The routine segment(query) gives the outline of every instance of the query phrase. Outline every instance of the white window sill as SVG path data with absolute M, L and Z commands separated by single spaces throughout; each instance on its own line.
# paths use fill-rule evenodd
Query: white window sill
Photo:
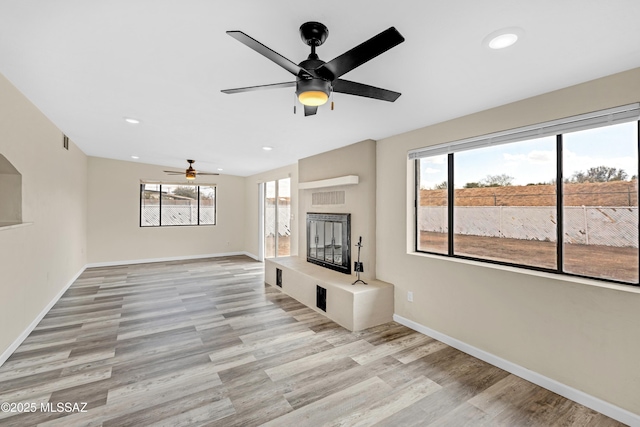
M 528 269 L 485 262 L 437 255 L 417 252 L 407 252 L 410 255 L 427 258 L 476 266 L 515 273 L 522 274 L 556 280 L 576 283 L 630 293 L 640 294 L 640 286 L 618 284 L 568 275 L 532 270 Z

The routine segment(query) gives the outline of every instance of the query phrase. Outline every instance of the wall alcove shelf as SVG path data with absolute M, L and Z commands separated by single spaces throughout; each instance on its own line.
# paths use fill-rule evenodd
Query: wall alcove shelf
M 298 184 L 298 188 L 302 190 L 310 189 L 331 187 L 347 185 L 355 185 L 359 183 L 359 179 L 358 175 L 348 175 L 339 177 L 321 180 L 302 182 Z
M 0 231 L 1 231 L 18 228 L 25 227 L 33 225 L 33 222 L 29 222 L 11 223 L 0 222 Z

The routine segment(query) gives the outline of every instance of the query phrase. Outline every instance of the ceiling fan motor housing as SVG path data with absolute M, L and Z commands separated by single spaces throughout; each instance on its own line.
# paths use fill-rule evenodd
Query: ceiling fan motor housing
M 328 30 L 326 26 L 318 22 L 307 22 L 302 24 L 300 28 L 300 33 L 302 41 L 307 45 L 316 47 L 322 45 L 325 41 L 328 36 Z
M 316 69 L 325 64 L 325 62 L 319 59 L 315 53 L 311 53 L 308 58 L 300 63 L 299 66 L 310 73 L 311 77 L 307 74 L 298 75 L 296 80 L 296 94 L 298 97 L 302 93 L 312 91 L 324 92 L 328 97 L 332 91 L 331 80 L 318 75 L 315 71 Z

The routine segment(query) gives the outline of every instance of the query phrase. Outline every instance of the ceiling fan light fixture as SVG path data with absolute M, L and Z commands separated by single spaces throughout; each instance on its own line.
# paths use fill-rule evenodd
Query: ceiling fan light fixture
M 297 81 L 297 89 L 296 94 L 298 95 L 298 99 L 303 105 L 310 106 L 319 106 L 324 104 L 328 101 L 329 95 L 331 92 L 331 82 L 318 78 L 314 78 L 312 79 L 305 79 Z
M 321 91 L 305 91 L 307 92 L 300 93 L 298 97 L 299 101 L 304 105 L 309 106 L 319 106 L 325 104 L 328 100 L 328 94 Z

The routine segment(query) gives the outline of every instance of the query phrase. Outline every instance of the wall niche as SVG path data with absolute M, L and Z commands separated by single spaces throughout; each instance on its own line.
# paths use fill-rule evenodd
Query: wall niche
M 0 154 L 0 227 L 13 225 L 22 223 L 22 176 L 7 158 Z

